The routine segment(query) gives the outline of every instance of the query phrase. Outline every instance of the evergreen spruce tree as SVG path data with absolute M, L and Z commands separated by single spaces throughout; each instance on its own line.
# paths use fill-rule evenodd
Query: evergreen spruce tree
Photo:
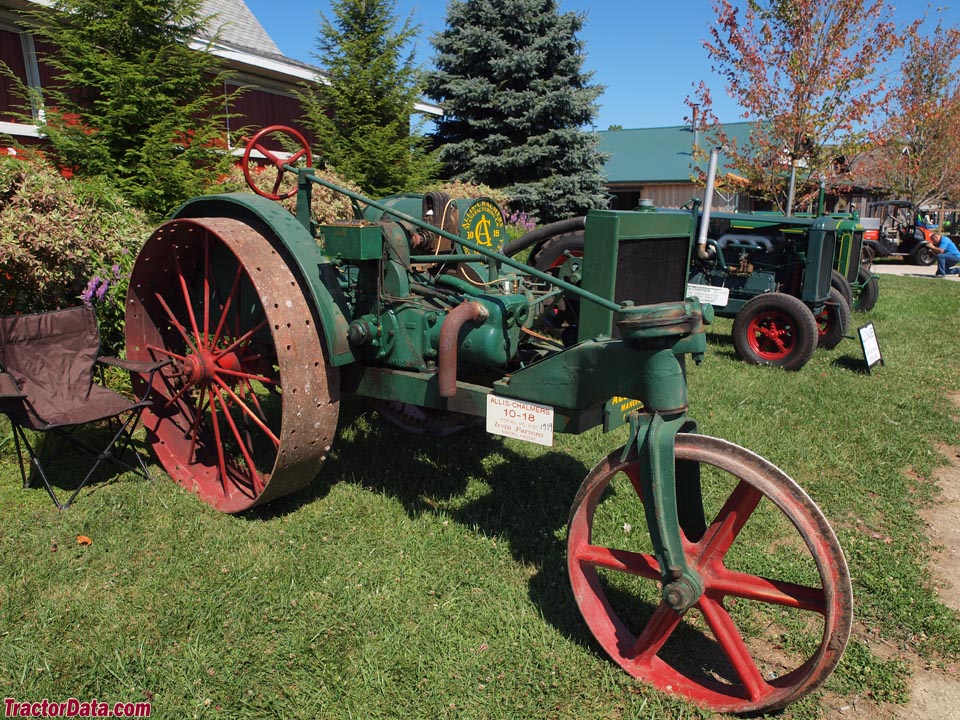
M 45 128 L 55 156 L 65 171 L 83 176 L 104 176 L 119 185 L 135 204 L 160 217 L 182 201 L 205 190 L 232 162 L 226 149 L 224 120 L 214 58 L 208 53 L 189 49 L 189 42 L 205 34 L 205 21 L 200 15 L 200 0 L 55 0 L 54 13 L 44 10 L 26 13 L 33 33 L 55 48 L 42 60 L 56 70 L 56 80 L 44 89 Z
M 435 134 L 445 175 L 457 179 L 482 183 L 505 190 L 514 200 L 513 207 L 536 214 L 542 223 L 565 218 L 605 204 L 601 172 L 603 157 L 598 151 L 598 136 L 582 129 L 596 118 L 596 101 L 603 87 L 589 84 L 592 74 L 583 72 L 583 43 L 575 37 L 586 19 L 581 14 L 559 12 L 556 0 L 449 0 L 445 29 L 431 39 L 436 51 L 436 70 L 427 77 L 427 95 L 443 105 L 445 113 Z
M 316 57 L 325 68 L 329 84 L 319 89 L 306 88 L 301 96 L 306 109 L 305 124 L 315 132 L 321 161 L 340 176 L 357 184 L 368 194 L 380 196 L 417 188 L 435 177 L 436 163 L 427 150 L 426 138 L 411 130 L 411 118 L 421 92 L 420 74 L 414 64 L 412 52 L 403 53 L 419 29 L 409 18 L 396 30 L 395 0 L 335 0 L 331 7 L 334 17 L 332 21 L 322 14 Z

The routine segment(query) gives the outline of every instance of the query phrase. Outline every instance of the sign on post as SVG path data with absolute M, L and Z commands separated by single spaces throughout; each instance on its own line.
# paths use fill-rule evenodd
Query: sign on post
M 884 363 L 875 329 L 873 323 L 868 324 L 857 329 L 867 366 L 868 372 L 870 372 L 872 367 L 877 364 L 883 365 Z

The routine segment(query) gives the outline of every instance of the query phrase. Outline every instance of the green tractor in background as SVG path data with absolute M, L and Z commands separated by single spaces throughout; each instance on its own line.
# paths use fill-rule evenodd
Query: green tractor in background
M 695 201 L 697 243 L 689 269 L 689 294 L 712 306 L 717 316 L 734 318 L 733 340 L 738 356 L 746 362 L 797 370 L 807 363 L 816 348 L 833 349 L 846 335 L 853 301 L 875 302 L 876 278 L 861 278 L 856 241 L 863 233 L 854 219 L 823 216 L 816 218 L 763 214 L 712 213 L 709 206 Z M 532 243 L 532 265 L 568 282 L 579 282 L 585 238 L 575 219 L 544 227 L 508 245 L 504 252 L 511 254 Z M 544 319 L 564 344 L 576 341 L 580 310 L 576 297 L 564 297 Z M 715 150 L 710 157 L 705 198 L 712 198 L 718 155 Z M 848 277 L 864 280 L 863 288 L 855 295 Z M 648 204 L 641 203 L 638 212 L 658 212 Z

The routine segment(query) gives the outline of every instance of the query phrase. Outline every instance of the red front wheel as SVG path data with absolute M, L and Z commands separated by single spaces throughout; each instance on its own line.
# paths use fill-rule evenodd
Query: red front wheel
M 707 529 L 696 537 L 682 536 L 686 561 L 703 578 L 704 592 L 690 610 L 679 614 L 661 599 L 660 572 L 645 524 L 636 451 L 622 461 L 620 450 L 613 452 L 588 474 L 573 504 L 568 534 L 568 567 L 575 598 L 586 621 L 601 647 L 633 677 L 715 711 L 740 713 L 768 711 L 784 707 L 821 685 L 837 665 L 849 636 L 852 620 L 852 592 L 845 557 L 827 520 L 803 490 L 779 469 L 747 450 L 718 439 L 681 433 L 676 440 L 676 460 L 699 467 L 705 521 L 685 525 Z
M 733 342 L 738 355 L 741 359 L 752 364 L 777 366 L 789 370 L 798 370 L 808 362 L 816 348 L 819 334 L 817 323 L 811 311 L 796 297 L 779 293 L 767 293 L 755 297 L 748 301 L 736 315 L 733 326 Z

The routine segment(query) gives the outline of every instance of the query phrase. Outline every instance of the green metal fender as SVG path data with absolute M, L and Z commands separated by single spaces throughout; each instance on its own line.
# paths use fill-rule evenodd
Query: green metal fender
M 336 278 L 336 271 L 315 240 L 295 216 L 274 201 L 249 193 L 231 193 L 197 198 L 188 201 L 175 212 L 171 219 L 213 217 L 228 217 L 241 220 L 258 220 L 265 224 L 282 247 L 278 248 L 286 258 L 294 275 L 309 291 L 308 299 L 312 301 L 322 326 L 330 365 L 341 366 L 355 362 L 356 358 L 348 342 L 349 313 L 346 302 Z

